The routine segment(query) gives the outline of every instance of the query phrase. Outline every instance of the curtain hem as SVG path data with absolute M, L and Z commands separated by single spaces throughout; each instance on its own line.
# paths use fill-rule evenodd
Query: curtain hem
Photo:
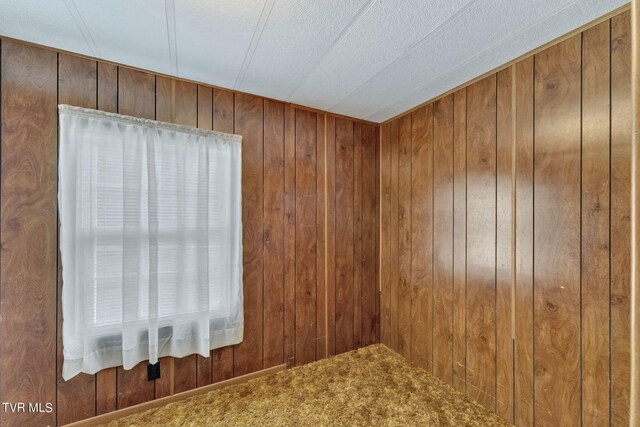
M 98 350 L 86 355 L 82 358 L 64 358 L 62 377 L 66 381 L 81 373 L 94 374 L 101 370 L 114 367 L 123 366 L 125 370 L 129 370 L 141 362 L 149 359 L 149 345 L 146 341 L 131 349 L 124 350 L 120 347 L 112 347 Z M 180 358 L 193 354 L 198 354 L 204 357 L 209 357 L 209 351 L 218 348 L 239 344 L 243 339 L 243 325 L 220 331 L 212 331 L 210 345 L 194 336 L 194 340 L 180 339 L 179 343 L 169 339 L 166 344 L 161 346 L 161 350 L 158 353 L 158 358 L 171 356 Z M 186 341 L 191 341 L 188 348 L 184 349 Z

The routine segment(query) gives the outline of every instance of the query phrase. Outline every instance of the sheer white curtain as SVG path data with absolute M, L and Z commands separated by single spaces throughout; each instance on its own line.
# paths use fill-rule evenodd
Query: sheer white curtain
M 241 137 L 102 112 L 61 105 L 59 109 L 60 128 L 59 179 L 60 244 L 62 261 L 63 347 L 64 354 L 63 379 L 68 379 L 81 372 L 92 374 L 102 369 L 122 365 L 128 370 L 144 359 L 154 363 L 162 356 L 181 357 L 196 353 L 208 357 L 210 349 L 240 343 L 243 335 L 241 198 Z

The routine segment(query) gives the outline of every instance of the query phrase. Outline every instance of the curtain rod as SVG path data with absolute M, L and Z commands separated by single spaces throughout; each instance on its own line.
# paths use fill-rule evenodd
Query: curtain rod
M 91 118 L 102 119 L 107 118 L 113 121 L 126 124 L 133 124 L 153 129 L 161 128 L 165 130 L 208 137 L 214 137 L 225 141 L 238 143 L 242 143 L 242 135 L 232 134 L 216 131 L 203 129 L 177 124 L 148 119 L 92 109 L 84 108 L 63 104 L 57 106 L 60 114 L 67 114 Z

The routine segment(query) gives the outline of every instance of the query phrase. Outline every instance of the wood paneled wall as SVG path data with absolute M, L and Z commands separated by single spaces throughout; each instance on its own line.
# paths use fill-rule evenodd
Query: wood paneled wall
M 53 413 L 12 413 L 0 410 L 0 425 L 59 425 L 284 363 L 291 367 L 378 341 L 377 240 L 378 126 L 299 108 L 275 101 L 168 78 L 2 39 L 0 44 L 1 166 L 1 211 L 0 368 L 0 401 L 53 403 Z M 210 357 L 161 358 L 162 378 L 147 382 L 146 361 L 129 370 L 111 368 L 94 375 L 81 374 L 66 382 L 61 378 L 62 354 L 61 264 L 57 255 L 57 103 L 68 104 L 243 135 L 242 181 L 245 330 L 242 344 L 213 351 Z
M 421 108 L 381 126 L 381 341 L 516 425 L 628 425 L 629 404 L 630 200 L 631 134 L 630 15 L 627 11 Z

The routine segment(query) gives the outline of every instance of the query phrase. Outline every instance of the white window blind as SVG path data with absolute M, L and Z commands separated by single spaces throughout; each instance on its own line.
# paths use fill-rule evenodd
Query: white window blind
M 182 357 L 196 353 L 208 357 L 210 349 L 240 343 L 243 333 L 241 196 L 241 137 L 108 113 L 61 105 L 59 109 L 60 128 L 59 179 L 60 244 L 62 261 L 63 347 L 64 354 L 63 379 L 68 379 L 81 372 L 92 374 L 102 369 L 122 365 L 128 370 L 144 359 L 154 363 L 162 356 Z

